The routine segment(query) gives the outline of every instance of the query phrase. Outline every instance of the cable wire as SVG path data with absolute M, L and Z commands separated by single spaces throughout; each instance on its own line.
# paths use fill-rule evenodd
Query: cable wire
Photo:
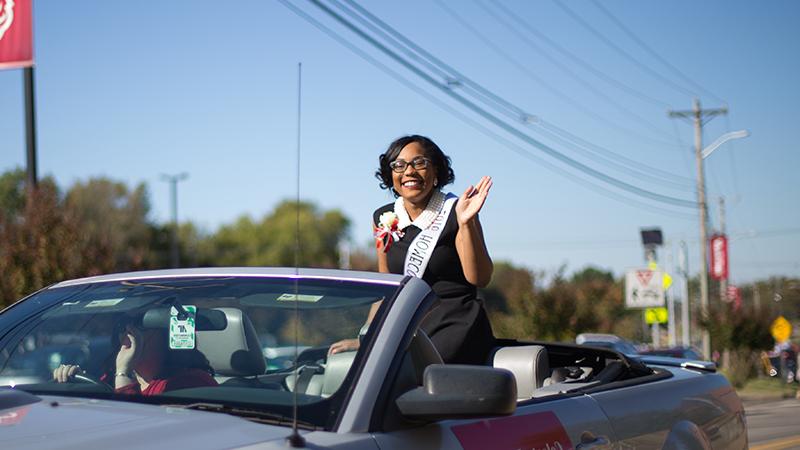
M 682 79 L 721 103 L 727 103 L 722 98 L 697 83 L 656 52 L 627 27 L 615 16 L 597 0 L 592 0 L 596 7 L 612 21 L 635 42 L 649 54 L 663 64 L 674 73 Z
M 685 220 L 695 220 L 694 215 L 687 214 L 631 199 L 608 189 L 594 181 L 576 177 L 564 169 L 537 156 L 497 134 L 423 90 L 359 48 L 354 45 L 314 18 L 286 0 L 278 0 L 287 8 L 333 39 L 408 88 L 469 125 L 507 147 L 521 156 L 536 162 L 576 183 L 589 187 L 591 191 L 630 206 Z
M 454 77 L 462 81 L 465 87 L 472 87 L 486 97 L 490 97 L 496 103 L 507 107 L 510 112 L 506 114 L 514 120 L 518 120 L 541 133 L 543 132 L 552 138 L 555 133 L 560 141 L 582 153 L 587 154 L 586 148 L 592 148 L 598 153 L 609 153 L 610 158 L 623 159 L 623 163 L 615 161 L 609 163 L 619 166 L 627 163 L 631 168 L 622 170 L 630 174 L 633 170 L 639 178 L 643 176 L 649 180 L 661 178 L 665 181 L 654 180 L 658 183 L 665 184 L 674 189 L 691 190 L 687 183 L 694 183 L 691 179 L 670 173 L 627 158 L 608 149 L 580 138 L 573 134 L 525 111 L 484 89 L 478 84 L 418 46 L 365 9 L 353 1 L 345 0 L 361 13 L 398 37 L 407 47 L 421 53 L 425 58 L 442 67 Z M 348 9 L 343 9 L 347 14 L 358 19 L 361 23 L 365 23 L 364 19 Z M 600 120 L 604 120 L 603 116 L 598 116 L 588 109 L 588 114 Z M 610 160 L 602 155 L 596 156 L 591 155 L 592 159 Z M 330 0 L 337 5 L 342 5 L 338 0 Z M 383 30 L 378 30 L 382 36 L 387 36 Z M 574 104 L 574 100 L 567 97 L 566 100 Z M 630 130 L 624 129 L 627 133 L 637 134 Z M 581 104 L 576 104 L 578 108 L 583 108 Z M 573 142 L 566 142 L 562 139 L 567 139 Z M 372 31 L 376 28 L 369 26 Z M 641 137 L 649 140 L 645 135 Z M 666 145 L 675 145 L 670 142 Z M 534 116 L 536 120 L 530 121 Z
M 641 100 L 662 108 L 672 108 L 668 102 L 654 98 L 650 95 L 635 89 L 600 70 L 596 68 L 562 46 L 534 27 L 527 21 L 523 20 L 519 14 L 516 14 L 500 2 L 496 0 L 491 2 L 492 5 L 499 9 L 513 21 L 520 25 L 525 30 L 533 35 L 539 40 L 544 42 L 561 54 L 608 83 L 629 94 Z M 498 17 L 479 0 L 473 0 L 488 13 L 496 17 Z M 517 29 L 513 25 L 509 24 L 509 29 Z
M 538 53 L 567 74 L 578 83 L 591 92 L 626 115 L 637 121 L 656 133 L 670 138 L 669 134 L 645 118 L 629 109 L 582 78 L 576 73 L 536 43 L 520 32 L 510 23 L 487 8 L 481 3 L 475 0 L 475 3 L 507 29 L 511 31 Z M 488 46 L 526 74 L 531 75 L 532 73 L 528 68 L 489 39 L 475 27 L 470 24 L 460 15 L 441 0 L 436 0 L 437 4 L 449 15 L 475 35 Z M 625 128 L 602 116 L 591 115 L 595 118 L 618 128 Z M 570 97 L 553 87 L 548 89 L 564 97 Z M 672 145 L 668 143 L 643 136 L 649 140 L 657 141 L 662 144 Z M 586 109 L 583 105 L 572 100 L 582 110 Z M 627 133 L 639 135 L 637 132 L 627 129 Z
M 682 86 L 665 77 L 658 72 L 642 63 L 608 38 L 559 0 L 552 1 L 573 19 L 593 34 L 599 39 L 635 65 L 658 80 L 678 91 L 693 97 L 698 97 L 697 93 Z
M 642 163 L 631 160 L 604 148 L 593 144 L 588 145 L 590 147 L 612 155 L 625 161 L 632 166 L 626 167 L 624 164 L 602 155 L 596 155 L 586 150 L 587 146 L 588 142 L 552 124 L 546 124 L 542 119 L 538 119 L 532 123 L 528 122 L 529 126 L 539 124 L 546 127 L 543 131 L 547 132 L 550 136 L 558 140 L 563 144 L 571 147 L 597 161 L 601 161 L 614 166 L 627 173 L 640 177 L 646 177 L 652 179 L 653 175 L 665 174 L 669 177 L 682 178 L 680 182 L 668 180 L 653 180 L 658 183 L 668 185 L 672 188 L 677 188 L 685 190 L 692 189 L 685 183 L 691 180 L 650 167 Z M 504 51 L 440 0 L 434 0 L 442 9 L 496 52 L 530 76 L 550 89 L 548 85 L 539 77 L 533 73 L 512 56 Z M 553 87 L 552 92 L 564 97 L 572 103 L 583 109 L 581 105 Z M 621 107 L 605 95 L 600 95 L 607 100 Z M 645 172 L 641 169 L 650 169 L 650 172 Z M 589 115 L 596 117 L 590 110 Z M 559 64 L 558 61 L 551 61 L 555 64 Z M 594 90 L 591 86 L 587 86 L 590 90 Z M 585 85 L 585 81 L 579 80 Z
M 474 103 L 455 92 L 447 86 L 440 83 L 417 67 L 412 65 L 396 53 L 359 28 L 318 0 L 308 0 L 313 4 L 349 30 L 363 39 L 390 58 L 477 114 L 510 134 L 558 160 L 586 174 L 619 188 L 649 199 L 669 204 L 690 208 L 696 208 L 695 202 L 679 198 L 664 195 L 641 188 L 608 175 L 569 157 L 549 146 L 520 131 Z M 350 3 L 356 3 L 351 0 L 346 0 Z

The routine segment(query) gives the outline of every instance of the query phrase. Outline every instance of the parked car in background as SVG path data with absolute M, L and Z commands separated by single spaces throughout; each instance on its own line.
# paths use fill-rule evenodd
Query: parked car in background
M 0 449 L 115 449 L 152 448 L 199 449 L 238 448 L 285 449 L 294 423 L 308 447 L 362 450 L 427 449 L 692 448 L 747 449 L 744 408 L 734 389 L 711 363 L 640 357 L 593 346 L 501 339 L 485 365 L 446 365 L 420 325 L 439 300 L 428 284 L 418 278 L 391 274 L 333 270 L 272 268 L 212 268 L 136 272 L 66 281 L 41 290 L 0 312 L 0 433 Z M 114 361 L 136 342 L 146 354 L 160 354 L 176 370 L 202 356 L 215 383 L 168 383 L 160 392 L 132 391 L 123 384 L 143 374 L 119 370 Z M 329 354 L 330 345 L 344 338 L 360 338 L 359 350 Z M 62 364 L 80 364 L 80 370 L 65 376 Z M 363 324 L 374 304 L 377 309 L 368 327 Z M 265 346 L 260 338 L 275 340 Z
M 643 355 L 666 356 L 670 357 L 694 360 L 703 360 L 705 359 L 699 350 L 690 346 L 677 346 L 675 347 L 657 348 L 653 349 L 641 350 L 639 353 Z
M 594 333 L 581 333 L 576 338 L 576 343 L 580 345 L 595 347 L 608 348 L 626 355 L 631 356 L 639 354 L 639 353 L 634 344 L 617 336 L 612 334 Z

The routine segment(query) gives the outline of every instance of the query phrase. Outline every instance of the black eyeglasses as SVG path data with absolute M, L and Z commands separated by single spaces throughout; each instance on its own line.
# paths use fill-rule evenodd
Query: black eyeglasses
M 389 163 L 389 167 L 395 172 L 401 173 L 404 172 L 409 165 L 416 170 L 421 170 L 427 168 L 429 163 L 430 163 L 430 159 L 420 156 L 413 159 L 409 162 L 402 159 L 397 159 Z

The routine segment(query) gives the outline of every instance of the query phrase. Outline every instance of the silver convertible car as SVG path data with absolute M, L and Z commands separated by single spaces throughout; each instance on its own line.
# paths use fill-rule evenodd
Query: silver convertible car
M 176 449 L 285 448 L 291 443 L 312 448 L 363 449 L 594 449 L 610 448 L 739 449 L 747 447 L 744 410 L 733 388 L 710 364 L 669 358 L 635 359 L 608 349 L 502 339 L 484 366 L 445 365 L 430 340 L 419 328 L 421 320 L 438 302 L 427 284 L 415 277 L 349 271 L 273 268 L 219 268 L 154 271 L 101 276 L 62 282 L 31 295 L 0 312 L 0 449 L 98 449 L 155 448 Z M 273 347 L 297 347 L 290 364 L 271 365 L 264 342 Z M 330 344 L 348 338 L 361 340 L 358 351 L 329 354 Z M 377 315 L 365 326 L 370 307 L 379 301 Z M 295 426 L 300 438 L 287 440 Z

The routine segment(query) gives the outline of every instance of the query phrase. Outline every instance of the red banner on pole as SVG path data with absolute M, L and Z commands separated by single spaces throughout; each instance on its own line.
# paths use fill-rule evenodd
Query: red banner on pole
M 29 67 L 33 65 L 32 0 L 0 0 L 0 69 Z
M 711 252 L 710 250 L 711 260 L 711 275 L 713 279 L 718 280 L 728 279 L 728 248 L 726 235 L 716 235 L 711 238 L 710 242 Z
M 740 309 L 742 300 L 741 295 L 741 290 L 736 286 L 731 285 L 727 287 L 727 291 L 726 293 L 728 301 L 734 303 L 734 309 Z

